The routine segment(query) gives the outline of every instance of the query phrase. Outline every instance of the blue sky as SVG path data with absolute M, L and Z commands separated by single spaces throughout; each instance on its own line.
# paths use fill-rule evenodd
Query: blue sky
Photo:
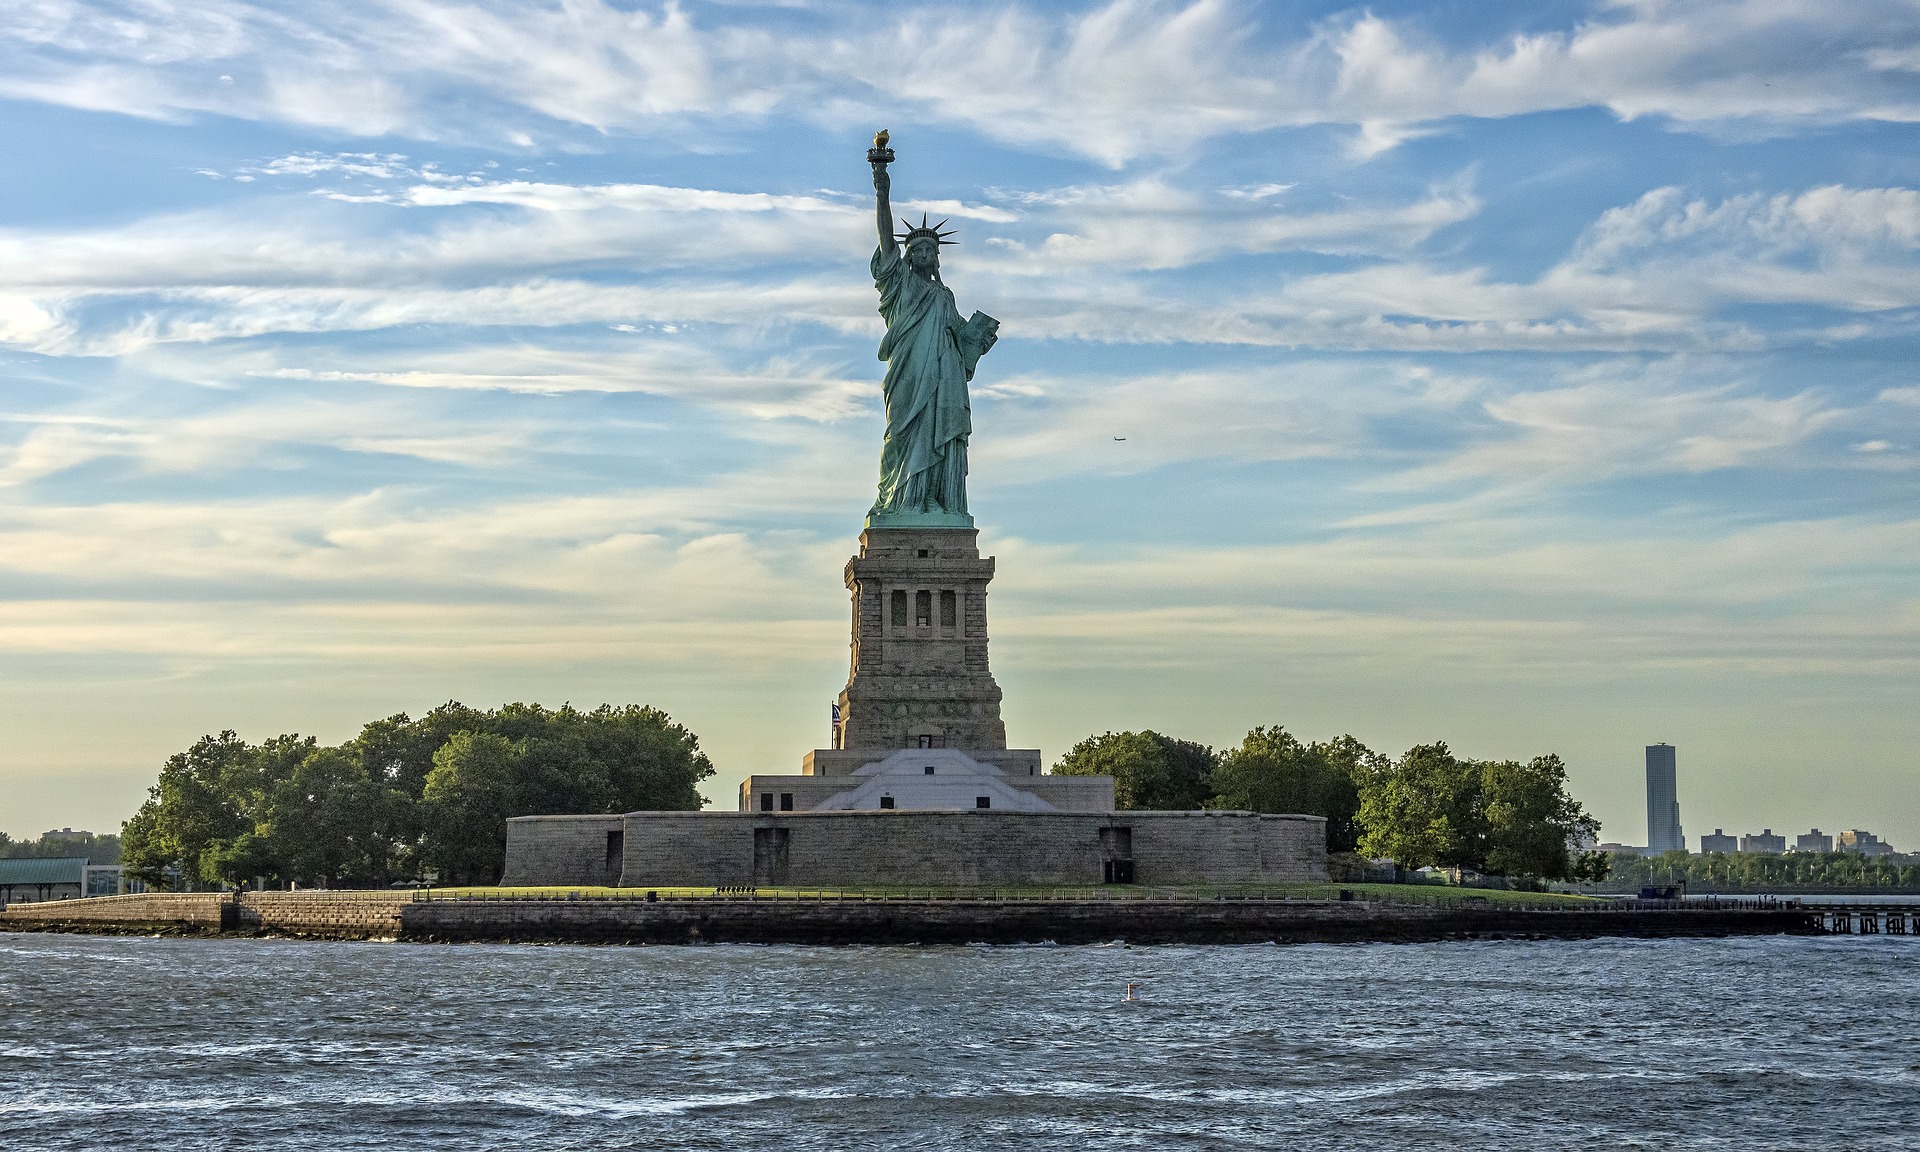
M 349 737 L 363 720 L 446 701 L 654 702 L 690 725 L 715 757 L 722 804 L 747 772 L 796 770 L 846 673 L 844 562 L 873 491 L 880 434 L 866 139 L 893 130 L 896 202 L 959 226 L 945 269 L 961 308 L 1000 316 L 1002 339 L 975 378 L 971 502 L 997 569 L 991 621 L 1011 740 L 1055 757 L 1087 733 L 1143 726 L 1224 746 L 1263 722 L 1394 751 L 1434 738 L 1488 758 L 1560 752 L 1609 839 L 1641 840 L 1640 746 L 1678 744 L 1684 824 L 1701 831 L 1865 827 L 1916 847 L 1920 692 L 1920 190 L 1920 5 L 1910 3 L 1298 4 L 1247 2 L 963 5 L 342 0 L 328 4 L 37 0 L 0 21 L 0 111 L 11 146 L 0 217 L 0 829 L 117 825 L 168 754 L 211 730 Z

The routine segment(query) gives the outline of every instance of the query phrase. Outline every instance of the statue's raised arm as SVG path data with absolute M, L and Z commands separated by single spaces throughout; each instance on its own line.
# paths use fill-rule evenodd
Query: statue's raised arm
M 890 202 L 890 178 L 887 167 L 896 157 L 889 145 L 889 132 L 883 128 L 876 135 L 867 155 L 872 168 L 876 197 L 877 221 L 880 247 L 891 248 L 895 243 Z

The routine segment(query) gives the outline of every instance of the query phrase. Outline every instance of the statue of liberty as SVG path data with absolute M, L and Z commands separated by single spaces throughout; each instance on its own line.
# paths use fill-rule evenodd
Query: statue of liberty
M 914 226 L 902 219 L 906 232 L 894 233 L 887 165 L 895 159 L 883 129 L 868 152 L 876 190 L 879 243 L 870 265 L 887 328 L 877 354 L 888 364 L 883 390 L 886 426 L 877 499 L 866 522 L 873 527 L 972 527 L 965 490 L 971 418 L 967 387 L 979 358 L 996 342 L 998 322 L 980 311 L 964 322 L 939 274 L 939 246 L 950 243 L 940 224 Z

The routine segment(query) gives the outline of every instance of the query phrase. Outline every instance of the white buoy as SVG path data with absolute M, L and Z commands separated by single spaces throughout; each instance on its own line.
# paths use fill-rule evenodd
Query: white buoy
M 1128 982 L 1125 986 L 1125 1001 L 1130 1002 L 1136 1002 L 1140 999 L 1135 993 L 1137 984 L 1133 982 Z

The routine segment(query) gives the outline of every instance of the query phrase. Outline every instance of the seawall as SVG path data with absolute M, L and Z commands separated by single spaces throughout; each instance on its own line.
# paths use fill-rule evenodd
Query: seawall
M 1614 908 L 1567 910 L 1413 906 L 1352 901 L 1164 898 L 1023 900 L 981 899 L 784 899 L 757 897 L 711 897 L 667 899 L 490 897 L 416 899 L 411 893 L 314 892 L 310 893 L 165 894 L 15 905 L 0 913 L 0 930 L 154 934 L 275 935 L 331 939 L 682 944 L 720 942 L 836 945 L 1084 943 L 1124 940 L 1135 943 L 1412 942 L 1455 939 L 1636 937 L 1654 938 L 1781 934 L 1823 934 L 1818 914 L 1799 908 L 1646 909 Z
M 9 905 L 0 915 L 0 929 L 22 931 L 63 931 L 152 935 L 279 934 L 323 938 L 352 939 L 395 938 L 403 931 L 403 911 L 414 902 L 410 892 L 313 891 L 309 892 L 156 893 Z

